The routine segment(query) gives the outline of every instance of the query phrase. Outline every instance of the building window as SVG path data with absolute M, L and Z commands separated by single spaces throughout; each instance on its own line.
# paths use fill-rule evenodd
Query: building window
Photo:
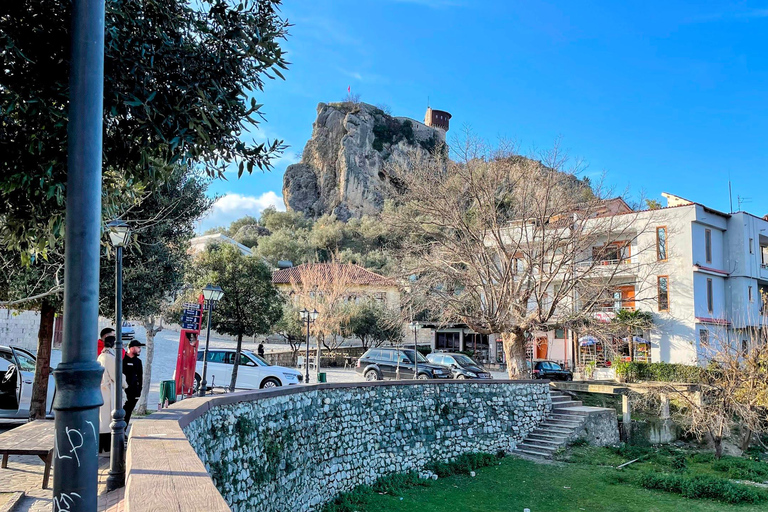
M 750 254 L 753 254 L 754 252 L 754 240 L 755 239 L 751 238 L 749 240 L 749 250 Z
M 661 227 L 657 227 L 656 233 L 657 251 L 657 257 L 658 261 L 667 261 L 667 229 L 665 225 Z
M 460 332 L 436 332 L 435 348 L 438 350 L 444 350 L 453 352 L 457 352 L 461 350 L 460 345 Z
M 658 311 L 669 311 L 669 276 L 658 276 L 657 280 L 658 296 Z
M 700 340 L 700 344 L 704 346 L 708 346 L 709 344 L 709 331 L 706 329 L 700 329 L 699 334 Z
M 752 286 L 748 286 L 748 296 L 749 302 L 754 302 L 753 289 L 753 287 Z
M 557 328 L 555 331 L 555 339 L 565 339 L 565 330 L 562 328 Z
M 712 279 L 707 279 L 706 285 L 706 289 L 707 309 L 710 314 L 713 313 L 713 283 Z
M 384 302 L 386 298 L 386 294 L 383 292 L 375 292 L 373 295 L 375 300 L 379 302 Z
M 706 263 L 712 263 L 712 234 L 711 230 L 707 229 L 705 231 L 705 249 Z

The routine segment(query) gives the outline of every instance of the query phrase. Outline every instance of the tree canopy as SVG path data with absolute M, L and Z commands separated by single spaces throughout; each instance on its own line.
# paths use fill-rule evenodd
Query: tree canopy
M 270 159 L 284 148 L 281 141 L 266 143 L 249 141 L 244 132 L 257 126 L 262 117 L 262 106 L 253 98 L 268 78 L 281 77 L 288 64 L 280 44 L 290 24 L 279 13 L 280 0 L 202 0 L 193 3 L 187 0 L 106 0 L 103 166 L 105 217 L 112 217 L 128 199 L 141 196 L 147 187 L 169 175 L 177 164 L 194 164 L 212 176 L 222 176 L 227 165 L 236 165 L 240 174 L 270 167 Z M 63 236 L 66 189 L 67 127 L 71 2 L 67 0 L 23 0 L 4 2 L 0 16 L 0 56 L 5 64 L 0 86 L 0 244 L 30 260 L 30 255 L 44 254 Z

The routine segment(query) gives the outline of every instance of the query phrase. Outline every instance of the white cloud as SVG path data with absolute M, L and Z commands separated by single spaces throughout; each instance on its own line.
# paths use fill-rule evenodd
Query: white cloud
M 274 206 L 278 211 L 285 211 L 285 204 L 282 197 L 273 191 L 268 191 L 257 197 L 244 195 L 233 193 L 229 193 L 219 198 L 214 204 L 209 214 L 199 222 L 198 232 L 202 232 L 208 229 L 219 226 L 227 226 L 235 220 L 247 215 L 258 217 L 264 209 L 270 206 Z

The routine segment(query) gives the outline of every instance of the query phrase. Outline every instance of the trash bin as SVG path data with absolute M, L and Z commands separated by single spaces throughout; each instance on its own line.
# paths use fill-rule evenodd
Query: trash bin
M 176 385 L 175 380 L 163 380 L 160 384 L 160 390 L 159 388 L 160 398 L 160 403 L 161 407 L 164 407 L 167 399 L 169 405 L 176 402 Z
M 318 374 L 318 381 L 319 383 L 323 383 L 327 382 L 326 375 L 326 373 L 322 372 Z

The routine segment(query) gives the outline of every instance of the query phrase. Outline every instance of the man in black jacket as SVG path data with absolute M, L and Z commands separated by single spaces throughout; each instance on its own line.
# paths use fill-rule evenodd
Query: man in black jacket
M 129 343 L 129 347 L 123 359 L 123 373 L 127 382 L 127 387 L 125 391 L 126 397 L 126 401 L 124 405 L 126 428 L 130 420 L 131 416 L 141 393 L 143 382 L 143 369 L 142 362 L 139 358 L 141 351 L 141 347 L 146 346 L 139 341 L 134 339 Z

